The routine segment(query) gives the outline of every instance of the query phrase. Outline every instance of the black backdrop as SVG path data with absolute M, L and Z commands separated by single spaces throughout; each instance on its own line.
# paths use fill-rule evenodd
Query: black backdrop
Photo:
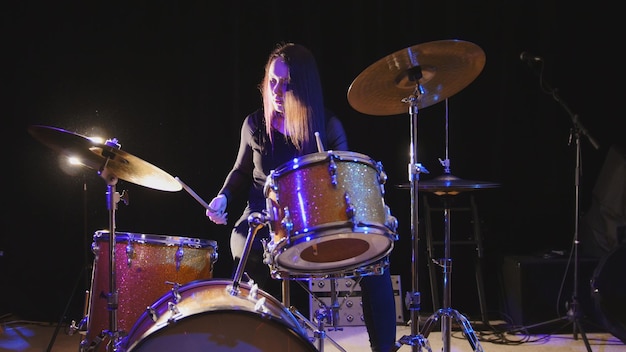
M 25 1 L 3 6 L 3 82 L 5 86 L 5 153 L 3 231 L 0 241 L 3 297 L 0 314 L 13 313 L 25 319 L 56 321 L 70 303 L 67 319 L 80 319 L 92 256 L 89 250 L 94 232 L 108 227 L 105 184 L 93 170 L 65 172 L 57 155 L 26 133 L 30 123 L 53 126 L 86 135 L 98 134 L 119 139 L 122 149 L 182 179 L 208 202 L 216 194 L 235 157 L 241 120 L 260 103 L 257 87 L 268 52 L 281 40 L 305 43 L 317 56 L 328 105 L 343 119 L 352 150 L 381 161 L 388 176 L 385 200 L 399 221 L 399 239 L 391 257 L 391 273 L 402 276 L 403 291 L 411 290 L 411 237 L 409 192 L 394 186 L 408 182 L 407 168 L 410 146 L 409 115 L 367 116 L 351 108 L 346 97 L 348 87 L 361 71 L 381 58 L 406 47 L 437 40 L 458 39 L 474 42 L 486 52 L 486 65 L 478 78 L 448 100 L 449 150 L 452 174 L 464 179 L 497 182 L 502 187 L 476 192 L 485 239 L 489 308 L 496 316 L 500 309 L 500 260 L 503 255 L 539 253 L 554 249 L 570 250 L 574 231 L 574 146 L 567 144 L 573 121 L 562 104 L 541 90 L 537 64 L 530 67 L 519 59 L 523 50 L 544 58 L 543 78 L 600 144 L 597 151 L 582 137 L 581 212 L 590 206 L 591 189 L 610 146 L 625 143 L 625 122 L 617 95 L 624 77 L 618 47 L 623 26 L 614 19 L 610 8 L 560 1 L 362 1 L 168 2 L 164 1 L 117 5 L 89 2 L 78 5 Z M 205 218 L 203 208 L 185 192 L 163 192 L 120 180 L 116 188 L 130 194 L 130 204 L 120 204 L 116 216 L 117 230 L 137 233 L 177 235 L 215 240 L 219 247 L 214 277 L 230 277 L 229 227 L 215 225 Z M 438 158 L 445 158 L 445 102 L 419 110 L 417 159 L 431 172 L 421 176 L 422 181 L 442 174 Z M 471 264 L 460 256 L 455 269 L 453 306 L 471 315 L 478 311 L 477 300 L 464 297 L 474 284 Z M 428 298 L 425 263 L 419 263 L 419 290 Z M 231 224 L 241 205 L 241 199 L 230 204 Z M 424 298 L 424 311 L 431 309 L 429 300 Z M 416 257 L 422 262 L 425 254 L 420 251 Z

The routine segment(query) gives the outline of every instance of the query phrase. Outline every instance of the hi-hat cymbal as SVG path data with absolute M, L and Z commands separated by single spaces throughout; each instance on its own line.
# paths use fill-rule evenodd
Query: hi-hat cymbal
M 31 135 L 45 145 L 66 156 L 79 158 L 82 164 L 92 169 L 100 171 L 106 171 L 108 175 L 143 186 L 164 191 L 179 191 L 183 188 L 177 180 L 166 172 L 155 166 L 116 147 L 99 143 L 87 137 L 58 128 L 38 125 L 32 125 L 27 129 Z
M 464 180 L 450 174 L 444 174 L 431 180 L 419 181 L 418 184 L 418 190 L 421 190 L 439 195 L 455 195 L 461 192 L 500 187 L 500 184 L 491 182 Z M 403 189 L 410 189 L 411 185 L 409 184 L 398 185 L 398 188 Z
M 471 83 L 481 72 L 485 64 L 485 53 L 480 47 L 473 43 L 459 40 L 443 40 L 420 44 L 400 50 L 379 60 L 361 72 L 348 88 L 348 100 L 351 106 L 361 113 L 380 116 L 401 114 L 409 111 L 408 105 L 402 100 L 411 96 L 416 96 L 416 107 L 421 108 L 428 107 L 457 93 Z M 416 94 L 417 82 L 420 87 L 420 94 Z

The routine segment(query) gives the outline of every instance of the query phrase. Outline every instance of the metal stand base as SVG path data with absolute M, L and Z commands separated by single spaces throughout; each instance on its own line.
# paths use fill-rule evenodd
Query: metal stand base
M 574 296 L 572 300 L 569 304 L 569 308 L 566 315 L 555 319 L 507 331 L 507 333 L 512 333 L 516 332 L 529 330 L 538 327 L 562 321 L 568 321 L 563 327 L 572 324 L 573 332 L 573 336 L 575 340 L 578 340 L 578 335 L 580 334 L 583 340 L 587 352 L 591 352 L 592 351 L 590 343 L 580 321 L 580 313 L 578 309 L 579 305 L 577 300 Z
M 474 351 L 480 352 L 484 351 L 468 319 L 456 310 L 449 308 L 444 308 L 439 310 L 428 318 L 422 330 L 422 335 L 427 338 L 436 322 L 442 317 L 442 329 L 443 351 L 450 351 L 450 343 L 451 319 L 454 318 L 457 323 L 462 326 L 464 335 L 467 339 Z
M 450 197 L 445 194 L 443 198 L 444 204 L 444 247 L 445 257 L 438 261 L 434 262 L 443 268 L 443 308 L 440 309 L 428 319 L 423 329 L 425 338 L 429 334 L 433 324 L 442 316 L 441 333 L 442 331 L 443 352 L 450 352 L 451 324 L 451 318 L 454 318 L 457 322 L 463 326 L 463 331 L 474 351 L 483 351 L 483 350 L 468 320 L 461 314 L 457 311 L 451 308 L 451 283 L 452 263 L 450 245 L 451 234 L 450 225 Z
M 395 352 L 403 345 L 414 346 L 411 348 L 415 351 L 422 351 L 422 348 L 426 348 L 427 352 L 432 352 L 431 348 L 428 341 L 424 335 L 420 334 L 416 334 L 412 335 L 406 335 L 400 338 L 396 343 L 394 347 L 391 351 Z
M 308 328 L 313 332 L 313 336 L 316 341 L 315 344 L 319 352 L 324 352 L 324 342 L 327 338 L 336 348 L 342 352 L 348 352 L 343 348 L 334 340 L 326 334 L 325 327 L 325 323 L 330 317 L 331 312 L 327 309 L 321 309 L 317 310 L 315 315 L 315 319 L 319 323 L 316 325 L 301 314 L 296 308 L 292 306 L 289 309 L 292 314 L 298 319 L 302 321 L 306 326 Z

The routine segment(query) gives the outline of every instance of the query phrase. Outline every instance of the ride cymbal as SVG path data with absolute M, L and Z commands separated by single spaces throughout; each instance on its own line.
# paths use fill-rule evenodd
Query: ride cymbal
M 179 191 L 183 188 L 175 178 L 159 168 L 114 146 L 99 143 L 87 137 L 58 128 L 38 125 L 30 125 L 27 130 L 31 135 L 45 145 L 62 154 L 69 157 L 76 157 L 80 159 L 80 163 L 90 168 L 101 172 L 106 170 L 107 174 L 111 174 L 117 178 L 143 186 L 164 191 Z
M 418 108 L 428 107 L 457 93 L 471 83 L 481 72 L 485 64 L 485 53 L 480 47 L 473 43 L 459 40 L 443 40 L 420 44 L 400 50 L 379 60 L 362 71 L 351 84 L 348 90 L 348 101 L 355 110 L 365 114 L 380 116 L 401 114 L 409 111 L 405 98 L 416 96 L 416 104 Z

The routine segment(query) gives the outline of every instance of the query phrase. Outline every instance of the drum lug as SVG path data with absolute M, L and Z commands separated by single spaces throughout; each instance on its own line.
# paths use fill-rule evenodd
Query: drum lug
M 386 183 L 388 178 L 386 174 L 383 169 L 382 163 L 380 161 L 376 163 L 376 167 L 378 170 L 378 181 L 380 185 L 381 195 L 384 196 L 385 194 L 385 190 L 384 186 Z
M 376 163 L 376 169 L 378 170 L 379 176 L 379 183 L 381 184 L 385 184 L 387 181 L 387 176 L 385 172 L 384 171 L 382 163 L 379 161 L 377 162 Z
M 398 239 L 396 232 L 398 226 L 398 222 L 397 218 L 392 215 L 389 206 L 385 205 L 386 217 L 386 224 L 385 224 L 394 234 L 394 240 Z
M 211 272 L 214 264 L 217 262 L 218 258 L 218 253 L 216 250 L 209 253 L 208 252 L 209 260 L 210 264 L 211 262 Z
M 181 315 L 181 313 L 176 304 L 177 303 L 169 302 L 168 303 L 168 309 L 171 313 L 171 315 L 168 319 L 168 323 L 175 322 Z
M 180 271 L 180 268 L 182 260 L 184 256 L 183 243 L 181 242 L 175 254 L 176 268 L 176 272 Z
M 134 255 L 134 249 L 132 244 L 132 240 L 130 237 L 128 240 L 128 243 L 125 249 L 127 257 L 127 266 L 130 267 L 132 263 L 132 259 Z
M 356 212 L 354 207 L 352 203 L 351 202 L 350 196 L 348 192 L 344 192 L 344 198 L 346 206 L 346 215 L 349 220 L 353 223 L 354 227 L 356 227 L 356 223 L 355 218 Z
M 330 161 L 329 163 L 328 170 L 331 180 L 331 184 L 335 187 L 336 187 L 338 183 L 337 178 L 337 166 L 335 162 L 336 155 L 330 155 Z
M 146 313 L 148 314 L 150 318 L 153 322 L 157 322 L 158 318 L 158 315 L 156 311 L 153 307 L 149 306 L 146 309 Z
M 258 312 L 265 314 L 269 313 L 269 310 L 266 305 L 266 298 L 264 296 L 255 303 L 254 309 L 257 313 Z
M 281 224 L 286 231 L 289 239 L 293 230 L 294 225 L 292 221 L 290 216 L 290 212 L 288 207 L 284 207 L 284 217 L 281 221 Z
M 258 294 L 258 289 L 259 291 L 258 285 L 251 280 L 249 283 L 250 287 L 247 298 L 251 300 L 257 300 Z M 256 307 L 255 310 L 257 310 Z
M 270 170 L 270 172 L 267 178 L 266 179 L 263 190 L 264 196 L 267 198 L 270 194 L 270 190 L 274 191 L 276 194 L 278 189 L 274 181 L 275 174 L 275 170 Z
M 181 285 L 179 283 L 168 281 L 165 282 L 165 283 L 173 286 L 171 290 L 171 292 L 172 298 L 175 303 L 179 303 L 181 299 L 181 295 L 180 294 L 179 289 Z

